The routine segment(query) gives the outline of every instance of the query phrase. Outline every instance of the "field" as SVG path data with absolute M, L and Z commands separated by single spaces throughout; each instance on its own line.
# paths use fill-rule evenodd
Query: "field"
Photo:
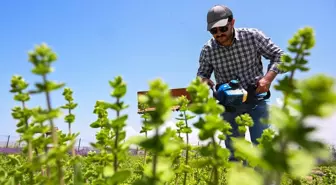
M 336 164 L 325 164 L 317 167 L 308 175 L 304 178 L 300 179 L 302 184 L 307 184 L 330 185 L 336 183 Z M 138 156 L 128 155 L 126 161 L 120 165 L 123 169 L 133 171 L 133 174 L 124 182 L 121 184 L 133 184 L 137 180 L 141 179 L 143 170 L 143 156 Z M 83 179 L 86 179 L 88 183 L 86 184 L 91 184 L 94 178 L 98 178 L 99 174 L 94 170 L 99 166 L 92 163 L 92 156 L 84 156 L 79 159 L 82 165 L 81 168 Z M 188 184 L 208 185 L 207 180 L 211 179 L 209 171 L 211 171 L 211 167 L 203 167 L 205 168 L 193 169 L 188 175 Z M 174 184 L 183 184 L 183 174 L 176 174 L 168 184 L 176 185 Z M 219 172 L 220 180 L 219 184 L 228 184 L 226 177 L 227 171 L 224 169 Z M 288 185 L 293 184 L 293 179 L 285 175 L 280 183 L 283 185 Z M 8 171 L 15 169 L 16 165 L 21 165 L 14 163 L 2 165 L 3 170 Z M 0 155 L 0 161 L 3 162 L 11 161 L 10 157 L 4 155 Z M 71 170 L 65 172 L 65 179 L 72 178 L 74 172 Z M 190 162 L 192 163 L 197 160 L 196 152 L 191 158 Z M 22 163 L 27 160 L 20 157 L 18 157 L 18 162 Z M 64 169 L 71 169 L 72 167 L 65 162 Z M 71 182 L 66 184 L 72 184 Z
M 21 153 L 1 155 L 0 184 L 22 185 L 27 184 L 77 184 L 91 184 L 95 185 L 106 184 L 160 185 L 177 184 L 217 185 L 222 184 L 234 185 L 305 184 L 336 184 L 336 168 L 332 160 L 332 153 L 328 145 L 310 138 L 309 134 L 315 132 L 315 127 L 306 125 L 306 119 L 310 117 L 325 118 L 335 112 L 336 100 L 335 83 L 334 79 L 323 74 L 319 74 L 306 79 L 295 79 L 295 71 L 304 72 L 310 70 L 307 66 L 311 48 L 315 46 L 314 29 L 307 27 L 299 30 L 289 41 L 288 54 L 284 55 L 280 67 L 285 73 L 274 84 L 275 89 L 283 94 L 283 106 L 270 106 L 270 117 L 265 121 L 273 126 L 275 130 L 269 129 L 265 130 L 257 145 L 253 146 L 242 137 L 232 139 L 235 149 L 234 154 L 238 161 L 229 161 L 229 151 L 219 145 L 231 132 L 231 126 L 219 116 L 226 110 L 209 93 L 209 87 L 198 78 L 192 81 L 187 89 L 191 102 L 184 96 L 174 98 L 170 93 L 169 86 L 161 78 L 150 81 L 148 93 L 139 96 L 138 105 L 143 111 L 143 126 L 139 135 L 125 140 L 126 133 L 124 129 L 127 124 L 128 115 L 122 113 L 128 106 L 122 101 L 127 90 L 127 84 L 120 75 L 108 82 L 112 89 L 111 97 L 115 102 L 97 101 L 92 112 L 97 116 L 97 120 L 91 123 L 89 127 L 98 129 L 95 142 L 90 145 L 100 152 L 90 152 L 87 156 L 79 155 L 75 150 L 74 144 L 78 135 L 70 126 L 76 123 L 76 115 L 72 114 L 78 104 L 71 88 L 64 83 L 58 83 L 49 79 L 49 75 L 52 71 L 52 64 L 57 60 L 57 56 L 47 44 L 37 45 L 28 55 L 28 60 L 34 65 L 30 72 L 42 78 L 40 82 L 28 83 L 22 76 L 16 75 L 12 77 L 10 84 L 13 100 L 18 103 L 12 110 L 12 117 L 17 120 L 17 132 L 26 144 Z M 177 118 L 177 130 L 167 129 L 160 134 L 159 130 L 170 115 L 172 106 L 178 106 L 180 114 Z M 236 118 L 241 133 L 245 133 L 245 128 L 254 125 L 250 115 L 244 114 Z M 47 106 L 29 107 L 29 101 L 36 94 L 45 94 Z M 209 143 L 202 146 L 190 146 L 188 136 L 194 129 L 199 129 L 198 139 Z M 53 93 L 63 88 L 64 106 L 54 108 L 51 102 Z M 62 116 L 69 129 L 67 133 L 55 129 L 54 120 Z M 130 146 L 136 146 L 144 153 L 140 155 L 130 155 Z M 192 130 L 189 119 L 197 119 Z M 148 131 L 154 131 L 153 137 L 148 135 Z M 155 111 L 146 111 L 151 107 L 155 107 Z

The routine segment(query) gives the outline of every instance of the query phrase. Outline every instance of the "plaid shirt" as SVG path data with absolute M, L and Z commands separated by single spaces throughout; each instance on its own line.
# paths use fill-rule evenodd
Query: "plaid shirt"
M 221 46 L 212 38 L 203 46 L 199 60 L 199 67 L 197 72 L 197 76 L 210 79 L 213 72 L 214 72 L 215 79 L 217 84 L 226 83 L 233 79 L 238 79 L 244 88 L 248 88 L 248 84 L 255 83 L 255 78 L 258 76 L 263 76 L 263 67 L 261 59 L 261 56 L 271 61 L 268 66 L 268 70 L 271 70 L 277 73 L 284 73 L 277 68 L 277 65 L 281 62 L 280 58 L 283 53 L 284 52 L 259 30 L 251 28 L 236 28 L 234 32 L 234 43 L 230 46 Z

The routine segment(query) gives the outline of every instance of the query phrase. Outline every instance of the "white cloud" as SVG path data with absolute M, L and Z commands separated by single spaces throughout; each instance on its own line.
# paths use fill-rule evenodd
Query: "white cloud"
M 310 136 L 315 139 L 321 140 L 329 144 L 331 144 L 336 145 L 336 136 L 335 132 L 336 128 L 336 110 L 335 113 L 332 115 L 326 118 L 323 118 L 311 117 L 305 120 L 307 125 L 315 126 L 318 129 Z M 281 106 L 283 105 L 283 101 L 281 98 L 277 98 L 276 101 L 275 106 Z M 294 109 L 290 109 L 292 115 L 293 114 L 297 113 Z
M 283 101 L 284 100 L 280 98 L 276 98 L 276 103 L 272 105 L 274 106 L 281 107 L 282 107 L 284 103 Z M 293 108 L 289 107 L 288 106 L 289 112 L 290 110 L 291 115 L 297 115 L 300 113 L 298 111 Z
M 190 133 L 188 137 L 189 139 L 189 143 L 192 145 L 196 145 L 201 144 L 199 145 L 205 144 L 209 142 L 209 140 L 204 141 L 200 141 L 199 136 L 198 138 L 199 130 L 200 129 L 195 128 L 193 125 L 198 118 L 197 117 L 192 120 L 188 120 L 188 124 L 192 129 L 192 133 Z M 170 128 L 175 130 L 177 129 L 176 124 L 177 121 L 173 115 L 170 119 L 169 119 L 160 127 L 159 132 L 160 133 L 164 132 L 167 128 Z M 126 130 L 127 134 L 127 138 L 132 137 L 130 136 L 135 136 L 140 134 L 139 132 L 135 131 L 135 129 L 130 126 L 128 126 Z M 246 139 L 249 141 L 250 141 L 250 137 L 248 129 L 247 130 L 245 138 Z M 148 136 L 150 137 L 154 135 L 154 131 L 152 130 L 148 132 Z M 217 132 L 215 138 L 217 142 L 219 141 L 217 137 L 220 133 Z M 186 140 L 186 134 L 182 134 L 183 139 Z M 221 145 L 225 147 L 225 145 L 223 141 Z
M 159 133 L 165 132 L 164 131 L 168 128 L 170 128 L 176 130 L 177 128 L 176 124 L 177 122 L 174 118 L 170 118 L 172 119 L 167 120 L 161 128 L 160 126 Z M 195 145 L 197 145 L 198 141 L 199 141 L 198 136 L 198 129 L 192 128 L 192 133 L 189 134 L 189 143 Z M 153 130 L 149 132 L 148 131 L 148 136 L 153 136 L 154 132 Z M 183 133 L 182 136 L 185 140 L 186 136 L 185 133 L 184 135 Z M 192 123 L 190 122 L 188 122 L 190 127 L 192 127 Z
M 131 137 L 134 136 L 141 134 L 140 133 L 136 131 L 133 127 L 130 126 L 126 126 L 125 128 L 126 136 L 126 140 Z
M 313 117 L 306 120 L 308 125 L 312 125 L 317 127 L 317 130 L 310 136 L 313 138 L 321 140 L 329 144 L 336 145 L 336 136 L 335 132 L 336 128 L 336 111 L 333 115 L 327 118 L 319 118 Z
M 281 106 L 283 105 L 283 100 L 280 98 L 276 98 L 276 104 L 274 105 Z

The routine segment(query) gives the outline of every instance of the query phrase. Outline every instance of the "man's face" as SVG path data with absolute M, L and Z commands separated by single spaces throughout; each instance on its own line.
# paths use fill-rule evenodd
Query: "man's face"
M 232 22 L 227 22 L 229 23 L 225 26 L 221 27 L 216 27 L 211 29 L 210 32 L 217 41 L 218 42 L 222 44 L 226 43 L 231 39 L 233 32 L 233 26 L 234 20 L 230 21 Z

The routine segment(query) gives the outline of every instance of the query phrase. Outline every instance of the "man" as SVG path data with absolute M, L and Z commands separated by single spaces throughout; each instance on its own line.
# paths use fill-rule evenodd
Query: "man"
M 213 72 L 217 83 L 218 84 L 226 83 L 234 79 L 239 81 L 245 90 L 252 84 L 257 84 L 256 93 L 263 93 L 268 92 L 272 82 L 275 78 L 277 74 L 282 73 L 277 66 L 281 62 L 280 58 L 284 52 L 259 30 L 252 28 L 234 28 L 235 20 L 231 11 L 228 7 L 220 5 L 216 5 L 209 10 L 207 16 L 207 29 L 213 36 L 203 47 L 200 54 L 197 76 L 201 77 L 212 88 L 215 84 L 210 78 Z M 265 100 L 250 104 L 245 103 L 235 108 L 233 112 L 227 111 L 223 114 L 223 118 L 231 124 L 232 128 L 232 134 L 225 142 L 226 146 L 231 152 L 230 160 L 235 160 L 233 156 L 233 150 L 230 137 L 235 137 L 240 136 L 237 129 L 237 125 L 234 120 L 239 114 L 248 113 L 252 118 L 254 122 L 254 126 L 249 129 L 251 137 L 251 141 L 257 145 L 257 138 L 260 138 L 264 129 L 268 128 L 268 125 L 261 123 L 260 119 L 268 117 L 268 108 Z M 261 61 L 262 56 L 270 61 L 267 72 L 264 76 L 263 72 L 263 67 Z M 261 77 L 257 81 L 255 77 Z

